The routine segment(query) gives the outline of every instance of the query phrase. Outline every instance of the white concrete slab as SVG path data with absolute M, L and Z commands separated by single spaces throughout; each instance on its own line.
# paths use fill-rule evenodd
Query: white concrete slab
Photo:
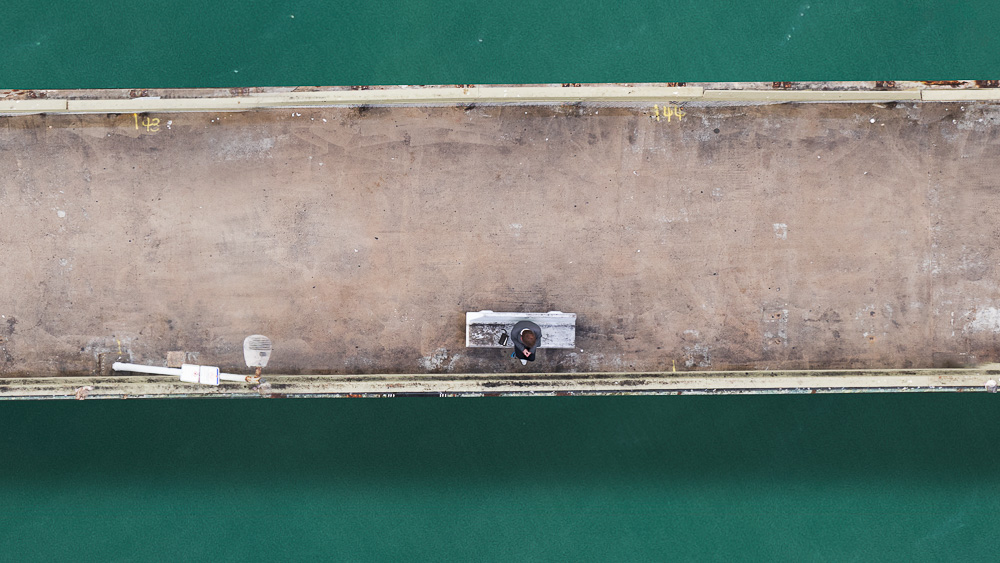
M 509 332 L 518 321 L 527 320 L 538 324 L 542 331 L 542 338 L 539 348 L 575 348 L 576 314 L 553 311 L 545 313 L 497 312 L 489 310 L 475 312 L 467 312 L 466 329 L 466 347 L 501 348 L 514 346 L 510 342 L 505 346 L 499 345 L 498 340 L 503 331 Z

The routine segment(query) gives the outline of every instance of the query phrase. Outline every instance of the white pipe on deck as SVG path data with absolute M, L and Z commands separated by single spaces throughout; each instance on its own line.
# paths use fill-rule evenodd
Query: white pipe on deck
M 128 363 L 116 362 L 112 364 L 112 369 L 116 371 L 125 371 L 163 375 L 172 375 L 181 376 L 182 370 L 178 368 L 172 368 L 141 365 Z
M 118 362 L 112 364 L 112 369 L 116 371 L 125 371 L 161 375 L 168 375 L 181 376 L 182 372 L 181 368 L 170 368 Z M 247 376 L 237 374 L 219 373 L 219 380 L 244 383 L 247 382 Z
M 247 382 L 247 376 L 243 375 L 223 373 L 219 373 L 219 378 L 220 380 L 244 383 Z

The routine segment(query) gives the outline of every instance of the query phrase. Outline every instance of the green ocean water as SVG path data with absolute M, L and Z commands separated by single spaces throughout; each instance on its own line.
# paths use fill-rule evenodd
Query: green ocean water
M 349 560 L 839 560 L 991 560 L 1000 519 L 997 398 L 986 394 L 323 400 L 229 400 L 0 402 L 0 561 Z M 0 88 L 186 87 L 282 85 L 1000 78 L 1000 45 L 995 30 L 1000 4 L 985 2 L 680 1 L 676 2 L 321 2 L 317 1 L 69 3 L 16 0 L 5 5 L 1 22 Z
M 984 394 L 897 394 L 845 396 L 631 397 L 301 400 L 208 400 L 8 402 L 1 405 L 0 560 L 291 560 L 704 560 L 994 560 L 994 534 L 1000 522 L 996 396 Z
M 408 0 L 252 0 L 244 2 L 191 0 L 114 2 L 46 2 L 11 0 L 5 4 L 0 24 L 4 55 L 0 63 L 0 88 L 62 88 L 225 87 L 304 85 L 611 82 L 1000 79 L 1000 39 L 996 33 L 1000 4 L 986 0 L 948 1 L 907 0 L 855 1 L 811 0 L 536 1 Z

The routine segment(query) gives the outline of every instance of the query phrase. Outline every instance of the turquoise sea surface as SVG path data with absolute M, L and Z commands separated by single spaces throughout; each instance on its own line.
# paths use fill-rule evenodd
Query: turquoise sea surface
M 937 394 L 326 400 L 200 400 L 0 402 L 0 561 L 489 560 L 647 561 L 664 560 L 992 560 L 1000 516 L 998 399 L 993 394 Z M 5 53 L 0 65 L 0 88 L 217 87 L 296 85 L 825 80 L 1000 79 L 999 3 L 986 2 L 868 1 L 481 2 L 315 1 L 32 2 L 12 0 L 0 20 Z
M 997 79 L 1000 71 L 1000 4 L 986 0 L 955 2 L 919 0 L 834 1 L 830 0 L 675 0 L 671 1 L 525 0 L 486 2 L 467 0 L 339 0 L 173 1 L 83 2 L 9 0 L 0 21 L 5 55 L 0 63 L 0 88 L 100 88 L 297 86 L 318 85 L 621 82 Z
M 993 560 L 994 531 L 1000 526 L 996 395 L 976 394 L 850 395 L 287 400 L 193 400 L 10 402 L 0 403 L 0 560 L 174 561 L 179 560 L 591 560 L 595 561 L 732 560 Z

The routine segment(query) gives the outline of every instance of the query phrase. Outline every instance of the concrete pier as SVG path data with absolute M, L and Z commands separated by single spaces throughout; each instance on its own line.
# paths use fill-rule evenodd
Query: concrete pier
M 996 281 L 1000 155 L 1000 104 L 974 100 L 933 102 L 779 103 L 672 101 L 444 105 L 439 107 L 309 107 L 166 113 L 37 114 L 0 117 L 0 377 L 104 376 L 113 360 L 164 366 L 168 351 L 183 351 L 188 362 L 243 371 L 241 345 L 246 334 L 266 334 L 275 344 L 268 371 L 278 374 L 450 374 L 779 370 L 967 367 L 997 361 L 1000 341 L 1000 288 Z M 465 348 L 464 314 L 482 310 L 569 310 L 578 314 L 575 350 L 545 350 L 531 366 L 508 363 L 497 351 Z

